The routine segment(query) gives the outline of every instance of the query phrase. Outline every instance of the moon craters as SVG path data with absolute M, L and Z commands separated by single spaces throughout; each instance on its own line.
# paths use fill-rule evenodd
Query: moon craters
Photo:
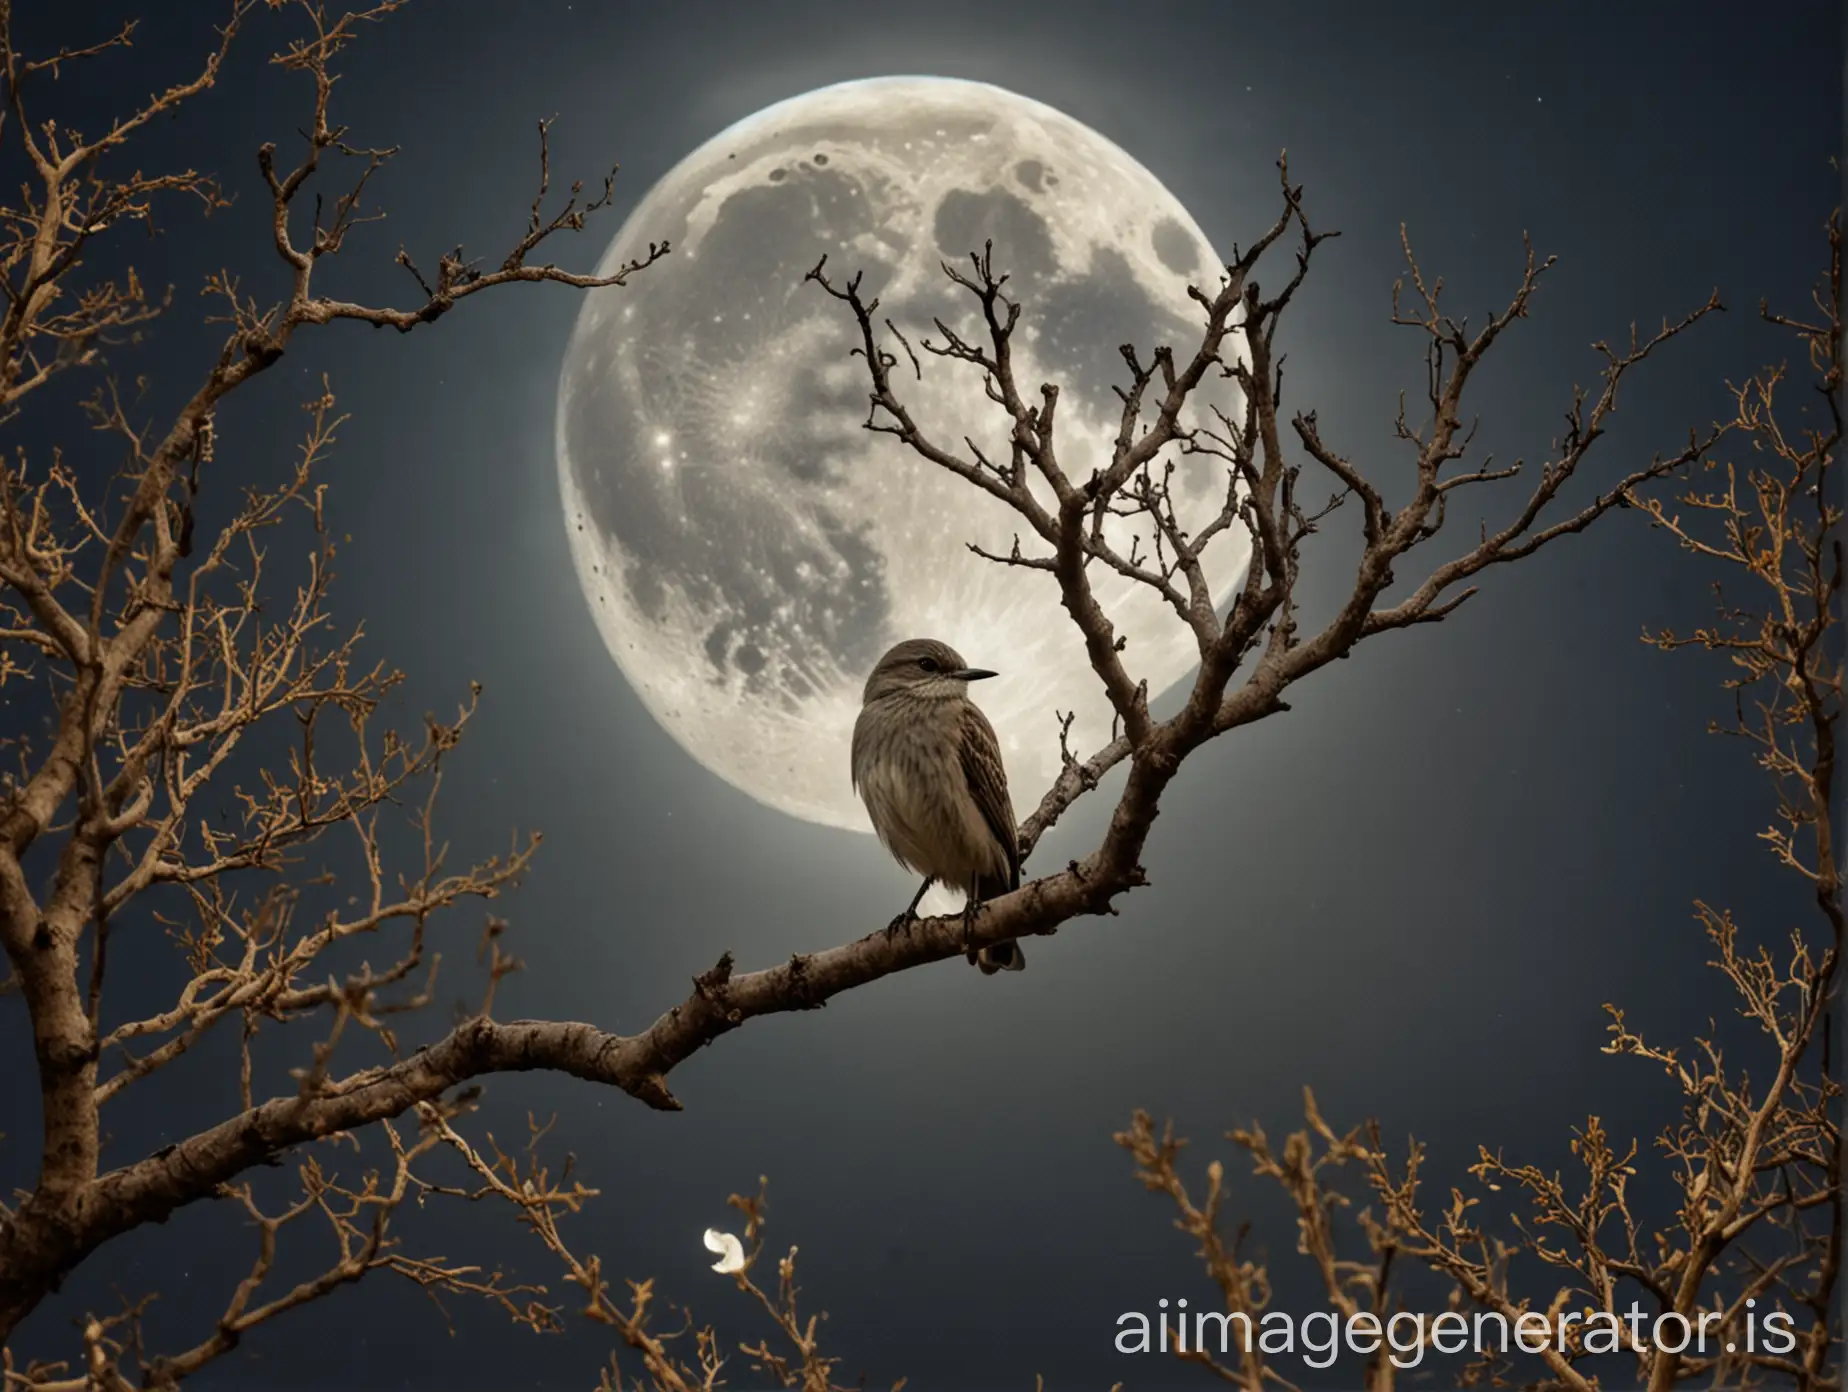
M 810 92 L 737 125 L 688 156 L 644 197 L 603 258 L 606 271 L 665 238 L 675 251 L 626 285 L 587 294 L 561 376 L 557 417 L 559 474 L 577 572 L 605 643 L 652 713 L 698 761 L 759 800 L 812 820 L 865 829 L 847 777 L 847 742 L 867 669 L 899 637 L 935 635 L 1004 675 L 981 692 L 1023 800 L 1034 799 L 1060 767 L 1054 708 L 1078 710 L 1075 738 L 1108 738 L 1110 714 L 1047 577 L 979 561 L 967 544 L 1005 554 L 1021 523 L 1007 508 L 868 429 L 868 384 L 853 316 L 804 277 L 824 254 L 835 285 L 861 274 L 859 293 L 905 334 L 923 361 L 921 381 L 893 340 L 893 383 L 921 428 L 942 445 L 1007 459 L 1011 424 L 985 396 L 980 371 L 921 351 L 938 318 L 975 341 L 983 332 L 976 302 L 944 280 L 939 261 L 964 267 L 986 241 L 1023 310 L 1014 345 L 1018 385 L 1035 401 L 1042 381 L 1060 382 L 1061 458 L 1080 477 L 1101 461 L 1115 432 L 1121 343 L 1184 345 L 1197 330 L 1185 283 L 1217 259 L 1187 212 L 1149 173 L 1101 136 L 1047 107 L 982 84 L 936 79 L 880 79 Z M 1192 665 L 1190 640 L 1156 600 L 1099 581 L 1099 595 L 1158 690 Z M 1225 481 L 1202 477 L 1187 495 L 1215 507 Z M 1230 555 L 1214 573 L 1228 591 L 1240 567 Z

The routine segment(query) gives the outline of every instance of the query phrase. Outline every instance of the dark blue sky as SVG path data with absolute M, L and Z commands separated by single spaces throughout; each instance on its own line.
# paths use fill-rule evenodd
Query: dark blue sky
M 1645 649 L 1641 628 L 1705 618 L 1710 576 L 1629 513 L 1500 575 L 1450 623 L 1377 640 L 1293 693 L 1294 710 L 1205 750 L 1171 793 L 1147 857 L 1152 882 L 1109 921 L 1076 923 L 1035 950 L 1029 973 L 986 981 L 956 962 L 874 985 L 811 1015 L 756 1021 L 677 1072 L 678 1116 L 545 1077 L 493 1081 L 485 1119 L 504 1136 L 548 1111 L 601 1197 L 575 1229 L 579 1245 L 745 1339 L 759 1330 L 697 1242 L 731 1193 L 771 1177 L 773 1241 L 801 1243 L 805 1286 L 850 1374 L 936 1389 L 1201 1386 L 1201 1379 L 1111 1354 L 1114 1317 L 1166 1295 L 1209 1297 L 1184 1239 L 1109 1139 L 1138 1105 L 1174 1118 L 1205 1158 L 1230 1124 L 1293 1125 L 1305 1083 L 1337 1124 L 1371 1117 L 1428 1141 L 1440 1186 L 1489 1145 L 1551 1164 L 1587 1113 L 1646 1137 L 1677 1105 L 1658 1073 L 1600 1055 L 1603 1001 L 1623 1002 L 1651 1032 L 1681 1039 L 1726 1007 L 1689 908 L 1699 895 L 1778 937 L 1797 899 L 1754 839 L 1771 803 L 1741 752 L 1702 733 L 1723 708 L 1713 663 Z M 843 79 L 909 71 L 988 80 L 1056 106 L 1121 144 L 1183 200 L 1218 247 L 1248 241 L 1273 218 L 1274 158 L 1286 146 L 1317 225 L 1336 228 L 1286 330 L 1292 405 L 1317 407 L 1324 435 L 1391 488 L 1405 476 L 1390 433 L 1397 392 L 1423 389 L 1420 343 L 1386 322 L 1402 221 L 1462 312 L 1501 303 L 1517 282 L 1523 230 L 1561 263 L 1481 381 L 1482 441 L 1500 456 L 1542 456 L 1598 339 L 1687 312 L 1717 284 L 1730 309 L 1635 379 L 1599 466 L 1611 476 L 1727 410 L 1723 385 L 1791 352 L 1753 313 L 1760 297 L 1797 304 L 1820 266 L 1842 111 L 1839 17 L 1824 4 L 1285 5 L 767 1 L 751 4 L 416 4 L 368 34 L 345 62 L 338 109 L 358 142 L 403 147 L 375 188 L 391 219 L 356 236 L 330 283 L 357 298 L 405 297 L 395 249 L 502 251 L 530 199 L 535 118 L 554 115 L 553 170 L 589 178 L 621 160 L 616 208 L 562 254 L 587 269 L 651 183 L 717 130 L 775 100 Z M 547 833 L 534 877 L 502 906 L 528 970 L 505 985 L 501 1011 L 640 1028 L 728 948 L 748 967 L 854 938 L 889 918 L 907 884 L 871 840 L 782 818 L 705 773 L 644 712 L 599 642 L 569 564 L 552 459 L 553 393 L 577 301 L 548 286 L 487 295 L 409 340 L 346 326 L 313 337 L 223 414 L 219 463 L 261 477 L 283 465 L 322 371 L 352 414 L 327 477 L 342 550 L 336 614 L 367 625 L 367 650 L 408 671 L 401 722 L 485 684 L 484 706 L 444 792 L 456 854 L 498 850 L 514 826 Z M 149 373 L 155 408 L 202 369 L 216 343 L 192 293 L 209 268 L 243 269 L 252 294 L 276 293 L 253 147 L 293 138 L 304 91 L 263 64 L 292 20 L 263 13 L 216 91 L 150 135 L 142 166 L 177 160 L 220 171 L 240 202 L 206 222 L 176 207 L 136 262 L 147 281 L 175 285 L 174 312 L 116 370 Z M 204 1387 L 583 1387 L 606 1346 L 594 1327 L 542 1342 L 471 1309 L 451 1336 L 421 1295 L 382 1276 L 253 1338 Z M 200 1209 L 108 1249 L 20 1335 L 21 1348 L 65 1342 L 70 1317 L 109 1294 L 159 1288 L 156 1343 L 199 1338 L 246 1260 L 252 1238 L 232 1212 Z M 205 30 L 153 12 L 135 49 L 54 92 L 67 118 L 87 127 L 195 63 Z M 113 1164 L 222 1114 L 235 1100 L 234 1076 L 208 1054 L 111 1120 Z M 456 1205 L 406 1223 L 406 1241 L 556 1279 L 543 1252 L 494 1212 Z M 6 432 L 35 451 L 59 440 L 86 471 L 112 462 L 51 392 Z M 0 1183 L 31 1183 L 36 1102 L 20 1073 L 2 1083 Z M 1313 1298 L 1272 1194 L 1247 1195 L 1288 1309 Z M 28 47 L 90 39 L 118 13 L 99 2 L 24 17 Z M 155 1000 L 171 974 L 153 927 L 125 955 Z M 1104 804 L 1073 817 L 1043 854 L 1061 862 L 1097 836 Z M 1309 565 L 1311 599 L 1334 595 L 1349 542 L 1338 536 Z M 0 1048 L 29 1049 L 21 1006 L 0 999 Z M 449 961 L 468 960 L 479 920 L 462 914 Z

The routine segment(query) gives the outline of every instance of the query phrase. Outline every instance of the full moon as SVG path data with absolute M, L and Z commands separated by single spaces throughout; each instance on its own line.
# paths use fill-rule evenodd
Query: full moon
M 1061 767 L 1058 712 L 1073 713 L 1072 748 L 1082 755 L 1110 737 L 1111 711 L 1049 573 L 997 564 L 970 551 L 1046 553 L 1013 511 L 882 434 L 865 430 L 869 388 L 851 313 L 803 277 L 825 253 L 832 280 L 863 273 L 861 289 L 919 350 L 922 381 L 894 339 L 894 386 L 927 436 L 966 455 L 965 436 L 996 461 L 1006 461 L 1012 421 L 985 394 L 979 370 L 923 352 L 936 319 L 979 342 L 980 307 L 942 273 L 992 241 L 994 266 L 1023 308 L 1012 351 L 1019 388 L 1035 403 L 1042 381 L 1059 383 L 1058 448 L 1065 473 L 1080 481 L 1108 460 L 1122 411 L 1112 388 L 1129 378 L 1118 345 L 1191 354 L 1203 321 L 1186 288 L 1218 289 L 1223 264 L 1189 213 L 1147 169 L 1102 135 L 1047 106 L 986 84 L 935 78 L 882 78 L 830 86 L 774 105 L 729 128 L 681 160 L 637 205 L 601 260 L 604 275 L 665 239 L 673 252 L 627 284 L 587 294 L 564 362 L 556 410 L 557 461 L 571 556 L 605 644 L 651 713 L 696 760 L 755 799 L 803 819 L 864 831 L 869 823 L 850 786 L 848 748 L 864 680 L 884 648 L 906 637 L 937 637 L 1001 676 L 974 690 L 1001 737 L 1018 812 L 1030 811 Z M 1192 635 L 1156 594 L 1094 563 L 1091 581 L 1126 644 L 1125 661 L 1157 694 L 1196 666 Z M 1227 496 L 1223 462 L 1174 452 L 1172 488 L 1183 523 L 1198 528 Z M 1217 603 L 1228 597 L 1249 558 L 1249 541 L 1235 524 L 1210 552 Z M 1213 375 L 1189 424 L 1212 424 L 1206 405 L 1234 410 L 1236 387 Z M 1147 520 L 1112 520 L 1111 537 L 1126 555 L 1134 532 L 1153 553 Z

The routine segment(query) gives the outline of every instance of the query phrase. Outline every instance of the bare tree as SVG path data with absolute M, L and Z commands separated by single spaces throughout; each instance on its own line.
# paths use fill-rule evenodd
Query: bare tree
M 1735 413 L 1725 428 L 1745 462 L 1715 457 L 1669 500 L 1634 491 L 1626 497 L 1697 558 L 1721 568 L 1715 622 L 1688 635 L 1647 631 L 1644 640 L 1668 652 L 1692 647 L 1726 655 L 1734 717 L 1711 728 L 1742 740 L 1777 790 L 1777 820 L 1759 835 L 1779 861 L 1814 890 L 1810 920 L 1756 931 L 1704 899 L 1693 905 L 1732 1015 L 1756 1027 L 1740 1051 L 1717 1032 L 1678 1050 L 1647 1041 L 1614 1005 L 1605 1052 L 1658 1064 L 1681 1097 L 1681 1118 L 1655 1138 L 1653 1166 L 1594 1115 L 1573 1132 L 1574 1177 L 1484 1151 L 1469 1171 L 1481 1188 L 1434 1204 L 1420 1195 L 1425 1152 L 1415 1143 L 1395 1162 L 1376 1124 L 1337 1134 L 1306 1093 L 1307 1126 L 1276 1148 L 1258 1126 L 1229 1133 L 1257 1176 L 1282 1187 L 1297 1214 L 1298 1252 L 1313 1262 L 1330 1306 L 1342 1316 L 1415 1313 L 1425 1350 L 1437 1317 L 1487 1311 L 1509 1323 L 1529 1317 L 1535 1337 L 1506 1357 L 1472 1358 L 1465 1380 L 1502 1382 L 1525 1356 L 1522 1385 L 1595 1388 L 1595 1354 L 1612 1354 L 1626 1379 L 1659 1392 L 1691 1379 L 1716 1388 L 1786 1382 L 1804 1390 L 1835 1386 L 1839 1375 L 1838 1296 L 1842 1239 L 1842 1094 L 1829 1038 L 1843 944 L 1842 880 L 1832 813 L 1843 677 L 1836 610 L 1843 580 L 1835 463 L 1842 436 L 1840 217 L 1828 225 L 1828 269 L 1805 317 L 1760 312 L 1803 342 L 1814 377 L 1816 413 L 1806 423 L 1777 399 L 1787 369 L 1771 367 L 1732 389 Z M 1214 1160 L 1197 1195 L 1179 1171 L 1180 1141 L 1141 1112 L 1117 1139 L 1134 1156 L 1143 1184 L 1169 1197 L 1230 1312 L 1259 1325 L 1271 1300 L 1269 1268 L 1225 1233 L 1226 1170 Z M 1235 1333 L 1230 1360 L 1199 1338 L 1181 1355 L 1248 1391 L 1290 1384 L 1273 1356 Z M 1380 1344 L 1364 1363 L 1367 1388 L 1389 1389 L 1410 1357 Z M 1671 1221 L 1659 1229 L 1642 1216 L 1651 1193 L 1675 1196 Z M 1436 1273 L 1448 1296 L 1430 1305 L 1406 1271 Z M 1490 1218 L 1499 1194 L 1525 1203 Z
M 549 1126 L 531 1125 L 527 1143 L 517 1151 L 472 1144 L 428 1103 L 422 1111 L 427 1132 L 462 1159 L 469 1179 L 463 1185 L 429 1188 L 461 1199 L 505 1203 L 562 1269 L 565 1282 L 583 1294 L 579 1315 L 612 1331 L 640 1368 L 632 1379 L 625 1374 L 623 1356 L 613 1352 L 599 1377 L 598 1392 L 714 1392 L 735 1354 L 711 1323 L 699 1323 L 684 1306 L 674 1327 L 663 1329 L 655 1322 L 659 1301 L 652 1280 L 628 1280 L 624 1297 L 614 1294 L 598 1257 L 575 1251 L 565 1231 L 566 1224 L 596 1192 L 574 1179 L 569 1160 L 556 1175 L 540 1153 Z M 849 1385 L 836 1381 L 841 1360 L 824 1352 L 818 1327 L 826 1312 L 807 1312 L 796 1279 L 797 1247 L 774 1259 L 776 1275 L 773 1291 L 759 1284 L 754 1272 L 770 1256 L 764 1237 L 767 1221 L 767 1181 L 761 1178 L 756 1195 L 731 1195 L 728 1201 L 744 1221 L 744 1233 L 730 1277 L 770 1333 L 734 1346 L 751 1372 L 775 1386 L 809 1392 L 849 1392 L 866 1387 L 864 1377 Z M 543 1333 L 562 1326 L 563 1309 L 531 1298 L 519 1305 L 503 1301 L 516 1322 Z M 906 1385 L 903 1377 L 891 1385 L 894 1392 Z
M 177 410 L 153 423 L 105 377 L 85 421 L 123 451 L 115 475 L 11 451 L 0 479 L 0 686 L 45 717 L 12 725 L 0 809 L 0 935 L 32 1028 L 43 1121 L 37 1184 L 0 1215 L 0 1340 L 113 1239 L 206 1199 L 240 1205 L 257 1229 L 258 1255 L 209 1335 L 177 1353 L 141 1349 L 134 1309 L 91 1322 L 79 1371 L 6 1360 L 10 1388 L 170 1386 L 235 1346 L 245 1332 L 378 1269 L 545 1324 L 543 1293 L 502 1274 L 406 1253 L 389 1226 L 399 1204 L 442 1188 L 419 1167 L 436 1151 L 459 1157 L 481 1197 L 501 1193 L 508 1168 L 455 1130 L 485 1075 L 547 1068 L 620 1089 L 655 1108 L 678 1108 L 665 1079 L 678 1062 L 757 1015 L 812 1008 L 844 990 L 964 952 L 960 919 L 932 919 L 740 975 L 728 954 L 645 1030 L 624 1036 L 581 1022 L 496 1020 L 492 986 L 513 967 L 493 918 L 483 941 L 489 988 L 477 1012 L 416 1050 L 400 1044 L 397 1020 L 429 1003 L 435 917 L 466 899 L 490 899 L 530 866 L 531 841 L 475 866 L 450 868 L 431 816 L 444 762 L 474 711 L 409 738 L 371 727 L 396 676 L 334 630 L 326 602 L 332 557 L 316 471 L 343 423 L 328 388 L 308 403 L 301 453 L 279 482 L 224 478 L 216 409 L 284 356 L 300 332 L 347 320 L 407 332 L 439 319 L 464 298 L 514 281 L 616 287 L 667 249 L 599 278 L 535 259 L 553 234 L 580 229 L 611 188 L 548 212 L 549 158 L 541 124 L 539 187 L 522 233 L 492 270 L 450 251 L 427 273 L 399 252 L 415 295 L 400 309 L 325 294 L 323 267 L 374 214 L 363 198 L 393 150 L 357 145 L 330 111 L 336 57 L 399 0 L 349 15 L 297 4 L 304 31 L 271 60 L 311 89 L 296 161 L 261 147 L 268 238 L 290 281 L 280 303 L 255 302 L 228 273 L 208 282 L 226 337 Z M 1415 469 L 1402 499 L 1320 434 L 1313 412 L 1282 420 L 1278 327 L 1322 242 L 1284 169 L 1278 217 L 1212 292 L 1194 291 L 1203 326 L 1192 350 L 1126 351 L 1120 425 L 1107 466 L 1080 480 L 1060 466 L 1057 386 L 1018 383 L 1011 340 L 1022 315 L 989 248 L 945 272 L 969 297 L 976 324 L 920 343 L 935 370 L 967 369 L 995 404 L 1012 442 L 1005 461 L 946 445 L 906 408 L 894 370 L 918 354 L 847 281 L 811 274 L 861 332 L 874 429 L 1015 510 L 1026 543 L 988 561 L 1047 572 L 1118 718 L 1102 748 L 1072 751 L 1023 830 L 1026 850 L 1113 768 L 1127 773 L 1098 846 L 986 907 L 974 927 L 977 945 L 1052 931 L 1145 883 L 1140 858 L 1170 780 L 1207 741 L 1284 709 L 1289 687 L 1377 634 L 1441 620 L 1474 594 L 1475 578 L 1589 526 L 1645 483 L 1704 457 L 1711 434 L 1599 482 L 1582 476 L 1632 370 L 1717 304 L 1603 354 L 1599 389 L 1572 394 L 1565 432 L 1538 468 L 1466 464 L 1465 390 L 1489 351 L 1527 310 L 1550 262 L 1529 255 L 1507 306 L 1475 330 L 1449 316 L 1407 246 L 1408 284 L 1394 311 L 1425 349 L 1426 402 L 1396 428 Z M 0 410 L 17 413 L 56 375 L 99 367 L 161 307 L 134 273 L 94 276 L 105 238 L 181 196 L 221 210 L 226 200 L 206 173 L 116 173 L 141 129 L 211 87 L 254 7 L 239 0 L 199 72 L 89 137 L 29 110 L 42 78 L 126 44 L 132 31 L 35 61 L 19 52 L 0 3 L 1 140 L 16 141 L 29 179 L 4 219 L 6 316 L 0 322 Z M 174 1144 L 104 1166 L 104 1106 L 220 1033 L 238 1038 L 239 1107 Z M 1201 662 L 1178 712 L 1163 720 L 1091 584 L 1108 571 L 1150 588 L 1194 638 Z M 143 1019 L 116 1016 L 107 987 L 111 933 L 144 932 L 162 916 L 191 973 L 168 1007 Z M 1358 513 L 1363 549 L 1332 618 L 1307 628 L 1297 592 L 1307 543 L 1342 507 Z M 294 1151 L 364 1132 L 387 1159 L 352 1179 L 307 1150 L 296 1202 L 266 1209 L 249 1176 Z M 315 1221 L 335 1233 L 339 1258 L 316 1277 L 275 1290 L 279 1233 Z M 1169 488 L 1177 459 L 1223 469 L 1225 506 L 1207 526 L 1187 529 Z M 1510 495 L 1507 519 L 1428 561 L 1463 490 Z M 251 1041 L 292 1027 L 314 1046 L 310 1062 L 278 1087 L 259 1078 Z M 321 909 L 300 853 L 344 836 L 360 869 Z M 310 532 L 303 576 L 279 598 L 272 541 L 287 524 Z M 212 488 L 244 496 L 229 523 L 196 537 L 194 500 Z M 1241 405 L 1200 425 L 1191 413 L 1203 382 L 1231 378 Z M 816 1388 L 829 1376 L 789 1307 L 790 1366 Z M 400 866 L 381 815 L 408 801 L 417 850 Z M 374 1067 L 337 1067 L 337 1044 L 363 1033 L 391 1060 Z M 336 971 L 343 943 L 387 941 L 387 966 Z M 1294 269 L 1268 298 L 1253 273 L 1293 235 Z M 1215 597 L 1236 580 L 1223 540 L 1243 533 L 1253 557 L 1224 612 Z M 1134 519 L 1156 538 L 1149 552 L 1118 549 L 1112 519 Z M 593 1266 L 566 1269 L 620 1330 Z M 582 1197 L 526 1173 L 550 1205 Z M 697 1354 L 678 1377 L 711 1379 Z M 347 170 L 331 197 L 312 191 Z
M 612 185 L 549 210 L 547 125 L 540 124 L 540 178 L 524 232 L 492 270 L 447 252 L 427 276 L 400 250 L 418 297 L 403 309 L 350 302 L 321 292 L 322 268 L 373 215 L 361 199 L 392 150 L 355 146 L 330 113 L 334 60 L 359 32 L 403 3 L 391 0 L 355 14 L 299 4 L 305 30 L 270 61 L 311 84 L 309 120 L 292 166 L 267 143 L 256 154 L 269 197 L 268 237 L 290 276 L 286 299 L 262 305 L 224 273 L 206 283 L 227 331 L 219 352 L 172 418 L 151 426 L 109 378 L 85 404 L 87 426 L 118 443 L 125 461 L 116 475 L 11 451 L 0 479 L 0 680 L 13 714 L 0 793 L 0 921 L 14 988 L 30 1013 L 42 1103 L 42 1155 L 36 1187 L 0 1216 L 0 1339 L 103 1242 L 201 1197 L 229 1198 L 249 1206 L 264 1235 L 264 1255 L 210 1340 L 150 1367 L 154 1379 L 182 1377 L 237 1341 L 241 1331 L 390 1261 L 382 1218 L 406 1193 L 408 1162 L 430 1139 L 401 1146 L 397 1180 L 344 1192 L 310 1163 L 304 1209 L 265 1219 L 237 1177 L 299 1141 L 339 1134 L 389 1080 L 330 1076 L 325 1066 L 343 1029 L 370 1029 L 394 1048 L 390 1015 L 425 1004 L 428 991 L 384 999 L 424 968 L 430 916 L 464 898 L 490 898 L 528 866 L 533 845 L 451 872 L 428 820 L 442 765 L 473 709 L 411 741 L 368 725 L 399 674 L 359 660 L 355 633 L 340 638 L 325 607 L 333 557 L 317 473 L 342 421 L 326 388 L 311 402 L 300 456 L 277 484 L 230 479 L 243 504 L 208 543 L 194 537 L 194 497 L 215 480 L 218 406 L 282 358 L 301 332 L 345 319 L 406 332 L 436 320 L 465 298 L 515 281 L 620 286 L 641 264 L 590 277 L 533 258 L 545 242 L 608 204 Z M 132 268 L 100 278 L 89 271 L 105 238 L 125 223 L 148 222 L 176 194 L 218 210 L 229 205 L 212 176 L 195 171 L 116 173 L 117 158 L 145 126 L 211 88 L 255 5 L 238 0 L 200 70 L 92 136 L 30 111 L 42 79 L 129 43 L 134 29 L 36 61 L 15 49 L 10 8 L 0 3 L 0 57 L 7 85 L 0 134 L 22 154 L 30 179 L 20 203 L 0 209 L 6 315 L 0 322 L 0 412 L 11 418 L 55 376 L 94 365 L 161 307 Z M 101 1173 L 102 1109 L 228 1023 L 242 1033 L 241 1112 L 214 1129 L 121 1168 Z M 150 905 L 179 892 L 188 914 L 170 925 L 193 976 L 169 1008 L 147 1018 L 111 1019 L 104 1006 L 111 924 L 147 931 Z M 343 1233 L 343 1259 L 320 1280 L 266 1304 L 253 1304 L 279 1223 L 318 1209 Z M 337 830 L 357 837 L 363 871 L 346 911 L 298 922 L 301 884 L 290 878 L 301 848 Z M 284 1097 L 268 1098 L 253 1075 L 250 1044 L 260 1029 L 312 1017 L 332 1018 L 314 1067 Z M 400 877 L 384 864 L 378 814 L 421 785 L 422 865 Z M 406 928 L 393 964 L 334 981 L 321 959 L 344 940 Z M 266 534 L 299 518 L 314 534 L 294 595 L 274 593 Z M 294 747 L 251 786 L 224 787 L 227 764 L 263 733 L 293 727 Z M 332 163 L 354 172 L 331 198 L 316 191 Z M 34 861 L 56 865 L 45 892 L 35 893 L 27 873 Z M 205 817 L 210 793 L 237 806 L 228 823 Z M 414 1094 L 368 1119 L 411 1111 Z M 407 1272 L 466 1286 L 465 1275 Z M 239 894 L 252 875 L 262 886 L 254 901 Z

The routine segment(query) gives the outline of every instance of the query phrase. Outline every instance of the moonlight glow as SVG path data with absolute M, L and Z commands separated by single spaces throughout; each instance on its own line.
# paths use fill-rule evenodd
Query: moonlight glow
M 1217 288 L 1220 262 L 1193 219 L 1151 174 L 1108 140 L 1051 108 L 981 83 L 893 77 L 825 88 L 765 109 L 696 149 L 646 195 L 605 254 L 605 272 L 666 238 L 674 253 L 623 288 L 588 294 L 568 352 L 559 392 L 556 442 L 566 521 L 578 574 L 607 646 L 652 713 L 696 759 L 753 797 L 799 817 L 861 830 L 868 824 L 849 786 L 847 747 L 865 676 L 884 647 L 906 636 L 936 636 L 1000 676 L 979 693 L 1001 737 L 1020 809 L 1030 809 L 1060 766 L 1054 710 L 1077 711 L 1073 740 L 1085 752 L 1109 736 L 1110 711 L 1048 574 L 982 561 L 965 543 L 1006 554 L 1020 522 L 1005 506 L 917 458 L 891 437 L 864 431 L 867 386 L 851 315 L 803 277 L 824 252 L 836 278 L 863 271 L 862 291 L 912 339 L 937 338 L 933 316 L 979 339 L 973 300 L 947 283 L 940 268 L 993 240 L 995 265 L 1024 306 L 1014 362 L 1024 392 L 1058 381 L 1061 463 L 1078 480 L 1106 460 L 1118 427 L 1119 343 L 1188 352 L 1199 327 L 1186 287 Z M 994 460 L 1008 458 L 1009 422 L 966 366 L 925 357 L 921 383 L 905 363 L 894 379 L 923 430 L 948 447 L 970 437 Z M 1137 670 L 1159 691 L 1193 667 L 1191 635 L 1155 597 L 1097 566 L 1092 578 Z M 1224 499 L 1224 470 L 1198 457 L 1177 460 L 1176 497 L 1201 521 Z M 1213 568 L 1225 599 L 1249 550 L 1235 526 Z M 1234 390 L 1222 381 L 1200 395 L 1229 408 Z

